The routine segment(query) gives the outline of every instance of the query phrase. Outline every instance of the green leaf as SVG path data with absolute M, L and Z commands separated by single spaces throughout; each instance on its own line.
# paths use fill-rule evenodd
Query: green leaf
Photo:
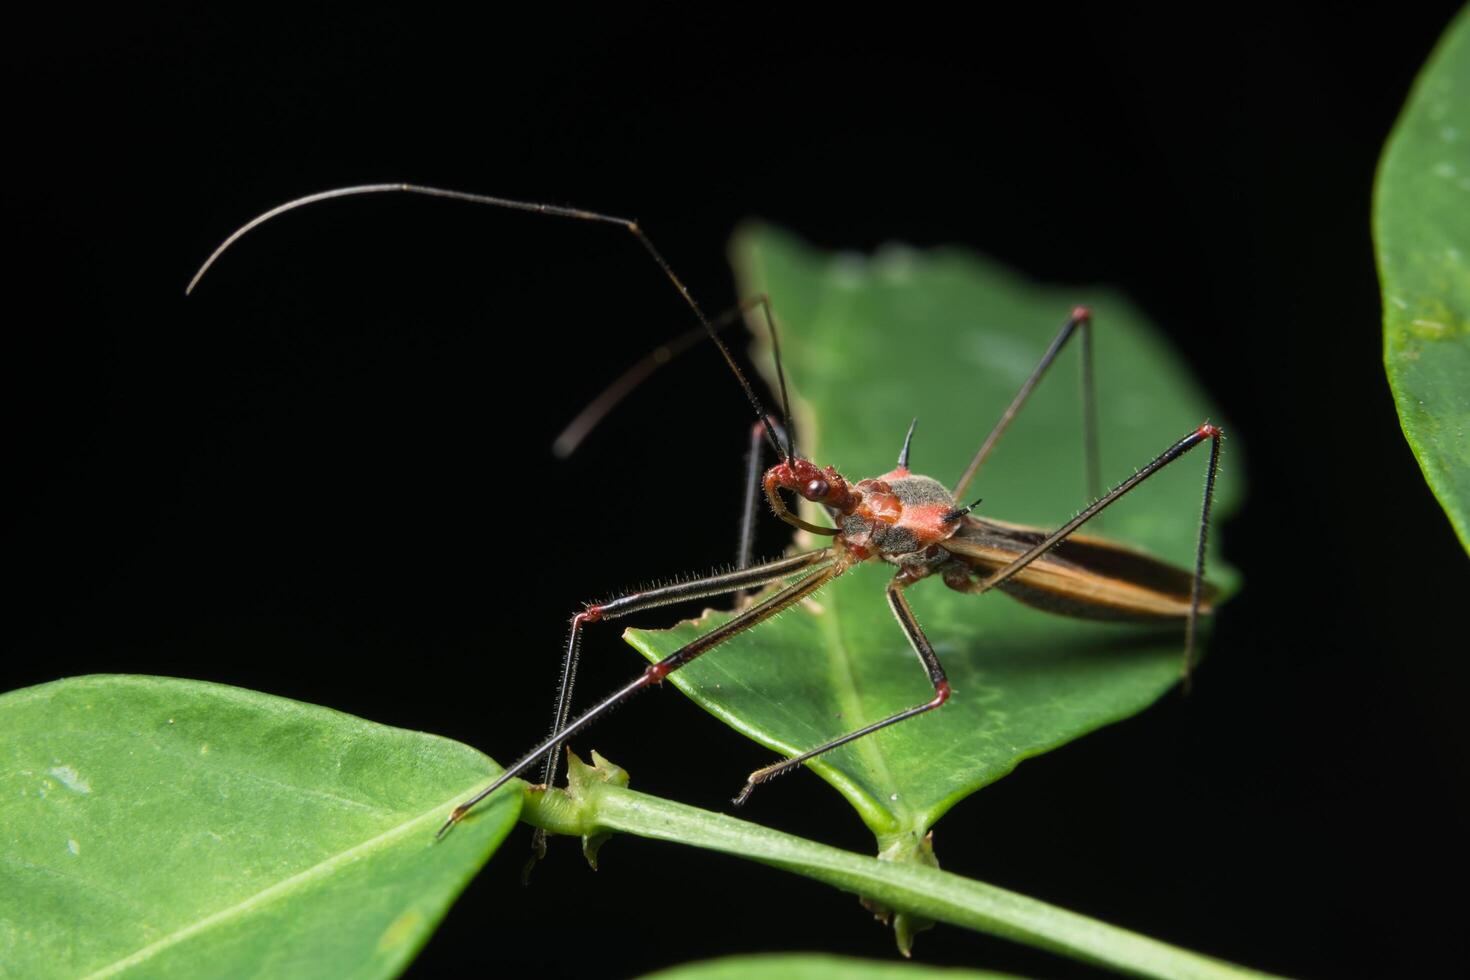
M 27 977 L 133 974 L 156 976 L 378 977 L 396 975 L 422 946 L 452 901 L 516 822 L 521 794 L 501 794 L 438 844 L 433 833 L 450 808 L 499 770 L 489 758 L 448 739 L 377 725 L 339 712 L 228 686 L 157 677 L 92 675 L 0 695 L 0 974 Z
M 1421 74 L 1386 146 L 1375 190 L 1374 229 L 1383 300 L 1385 366 L 1405 436 L 1465 548 L 1470 551 L 1470 14 L 1467 10 L 1451 25 Z
M 912 467 L 951 486 L 1076 303 L 1094 310 L 1104 480 L 1116 483 L 1216 413 L 1192 386 L 1178 358 L 1127 302 L 1105 290 L 1042 288 L 962 251 L 888 248 L 874 258 L 817 252 L 778 231 L 756 227 L 734 245 L 745 295 L 768 292 L 779 320 L 787 374 L 799 397 L 800 450 L 854 480 L 891 470 L 910 419 L 918 416 Z M 850 799 L 886 851 L 903 860 L 918 855 L 925 831 L 952 805 L 1029 758 L 1145 708 L 1179 680 L 1184 631 L 1079 621 L 1041 613 L 996 593 L 979 598 L 951 592 L 936 578 L 909 591 L 915 611 L 949 673 L 956 694 L 943 708 L 828 753 L 810 767 Z M 850 571 L 807 604 L 736 639 L 671 676 L 672 682 L 730 725 L 784 755 L 797 752 L 931 697 L 931 685 L 883 600 L 891 568 L 871 562 Z M 1068 353 L 1021 413 L 973 485 L 986 516 L 1049 528 L 1059 526 L 1086 503 L 1076 353 Z M 1203 450 L 1166 469 L 1101 517 L 1102 533 L 1186 566 L 1192 557 L 1206 457 Z M 628 631 L 628 641 L 653 660 L 727 617 L 709 614 L 699 621 L 662 632 Z M 1224 516 L 1235 498 L 1239 446 L 1227 440 L 1216 515 Z M 1211 579 L 1228 587 L 1234 577 L 1212 556 Z M 732 792 L 746 774 L 732 773 Z
M 778 980 L 946 980 L 1003 980 L 1008 975 L 985 971 L 928 967 L 907 963 L 890 963 L 816 954 L 771 954 L 767 955 L 737 956 L 683 965 L 647 975 L 658 980 L 755 980 L 763 977 Z

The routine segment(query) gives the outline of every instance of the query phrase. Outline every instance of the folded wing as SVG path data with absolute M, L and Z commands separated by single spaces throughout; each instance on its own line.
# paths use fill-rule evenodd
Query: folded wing
M 1192 573 L 1147 554 L 1098 537 L 1073 534 L 998 588 L 1024 603 L 1054 613 L 1081 618 L 1120 621 L 1150 621 L 1183 619 L 1188 616 L 1193 577 Z M 971 565 L 978 579 L 999 570 L 1046 537 L 1048 530 L 984 518 L 967 517 L 957 533 L 942 543 L 944 548 Z M 1201 613 L 1210 612 L 1210 601 L 1219 591 L 1206 583 L 1202 592 Z

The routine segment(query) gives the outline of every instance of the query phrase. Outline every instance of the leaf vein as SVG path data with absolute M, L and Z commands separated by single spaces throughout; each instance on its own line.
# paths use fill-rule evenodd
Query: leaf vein
M 385 844 L 393 842 L 441 815 L 443 810 L 461 800 L 467 790 L 462 789 L 412 818 L 344 851 L 339 852 L 232 905 L 178 929 L 127 956 L 87 975 L 87 980 L 99 980 L 117 975 L 130 968 L 140 965 L 159 953 L 230 919 L 245 915 L 321 878 Z

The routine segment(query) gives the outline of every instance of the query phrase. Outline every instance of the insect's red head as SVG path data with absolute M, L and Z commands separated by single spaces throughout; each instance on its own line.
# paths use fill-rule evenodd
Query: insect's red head
M 791 459 L 775 465 L 767 472 L 766 482 L 769 487 L 786 489 L 810 501 L 834 508 L 843 513 L 850 513 L 860 501 L 860 495 L 852 491 L 843 477 L 831 465 L 823 469 L 805 459 Z

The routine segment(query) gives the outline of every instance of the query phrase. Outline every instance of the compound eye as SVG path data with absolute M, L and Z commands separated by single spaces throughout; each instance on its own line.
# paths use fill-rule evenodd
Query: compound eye
M 830 490 L 829 484 L 825 480 L 819 479 L 813 479 L 807 483 L 803 495 L 810 500 L 824 499 L 828 494 Z

